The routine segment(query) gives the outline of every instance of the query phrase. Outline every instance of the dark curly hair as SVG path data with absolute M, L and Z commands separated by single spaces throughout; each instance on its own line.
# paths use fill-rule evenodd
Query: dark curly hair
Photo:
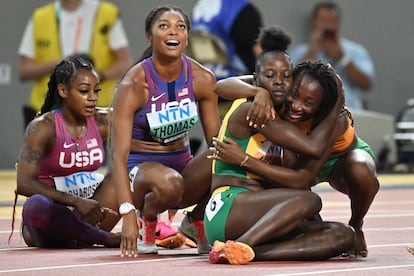
M 293 71 L 293 75 L 294 85 L 300 84 L 300 83 L 305 76 L 308 76 L 315 80 L 319 82 L 324 91 L 322 100 L 320 106 L 316 112 L 313 117 L 312 129 L 326 117 L 335 104 L 337 100 L 338 96 L 338 87 L 336 81 L 336 77 L 334 71 L 325 64 L 320 61 L 308 61 L 303 62 L 296 65 Z
M 70 82 L 79 70 L 84 70 L 90 71 L 94 70 L 92 63 L 86 59 L 81 56 L 73 56 L 65 59 L 55 66 L 50 76 L 50 79 L 48 83 L 48 89 L 47 94 L 39 115 L 43 114 L 56 108 L 60 107 L 62 103 L 62 99 L 58 92 L 57 88 L 60 83 L 66 86 L 70 84 Z

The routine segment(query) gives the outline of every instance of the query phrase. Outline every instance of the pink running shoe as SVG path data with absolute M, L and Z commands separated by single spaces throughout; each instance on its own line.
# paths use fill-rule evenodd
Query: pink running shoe
M 166 248 L 171 249 L 182 247 L 186 241 L 186 238 L 175 230 L 172 229 L 169 222 L 168 224 L 162 221 L 158 221 L 155 232 L 155 241 L 156 245 Z

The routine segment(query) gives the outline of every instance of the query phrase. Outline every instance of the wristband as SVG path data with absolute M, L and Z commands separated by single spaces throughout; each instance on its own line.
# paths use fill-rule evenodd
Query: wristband
M 340 59 L 338 63 L 341 67 L 345 68 L 351 61 L 350 57 L 348 55 L 344 54 L 342 58 Z
M 247 154 L 246 156 L 242 162 L 241 161 L 240 165 L 242 168 L 246 163 L 248 161 L 249 157 Z

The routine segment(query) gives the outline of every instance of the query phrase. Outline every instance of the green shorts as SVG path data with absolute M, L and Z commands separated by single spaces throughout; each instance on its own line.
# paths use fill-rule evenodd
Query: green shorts
M 228 215 L 232 206 L 233 202 L 235 198 L 239 193 L 251 191 L 248 189 L 240 187 L 228 186 L 224 186 L 218 188 L 214 190 L 210 199 L 206 206 L 204 217 L 204 227 L 206 238 L 211 246 L 215 240 L 226 241 L 225 234 L 225 227 Z
M 319 183 L 324 182 L 329 180 L 329 177 L 332 170 L 337 162 L 342 156 L 337 156 L 337 157 L 330 159 L 328 159 L 322 167 L 317 175 L 314 179 L 316 183 Z M 375 160 L 375 156 L 372 150 L 368 144 L 360 138 L 357 138 L 357 142 L 354 147 L 353 149 L 361 149 L 365 151 Z

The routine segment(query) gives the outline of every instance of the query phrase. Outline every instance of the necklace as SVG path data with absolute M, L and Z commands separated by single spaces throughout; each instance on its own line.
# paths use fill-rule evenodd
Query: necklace
M 76 127 L 75 130 L 73 128 L 69 128 L 66 122 L 64 122 L 65 127 L 67 131 L 71 137 L 75 142 L 75 146 L 77 151 L 80 151 L 81 149 L 79 142 L 81 138 L 85 136 L 87 132 L 86 122 L 83 124 L 80 130 L 78 136 L 77 134 Z
M 81 130 L 78 137 L 77 138 L 78 140 L 86 135 L 86 129 L 87 131 L 85 123 L 83 126 L 82 124 Z
M 79 151 L 81 150 L 79 142 L 80 139 L 85 136 L 86 132 L 87 128 L 86 130 L 86 125 L 83 125 L 79 134 L 79 135 L 76 140 L 77 140 L 76 143 L 76 150 Z

